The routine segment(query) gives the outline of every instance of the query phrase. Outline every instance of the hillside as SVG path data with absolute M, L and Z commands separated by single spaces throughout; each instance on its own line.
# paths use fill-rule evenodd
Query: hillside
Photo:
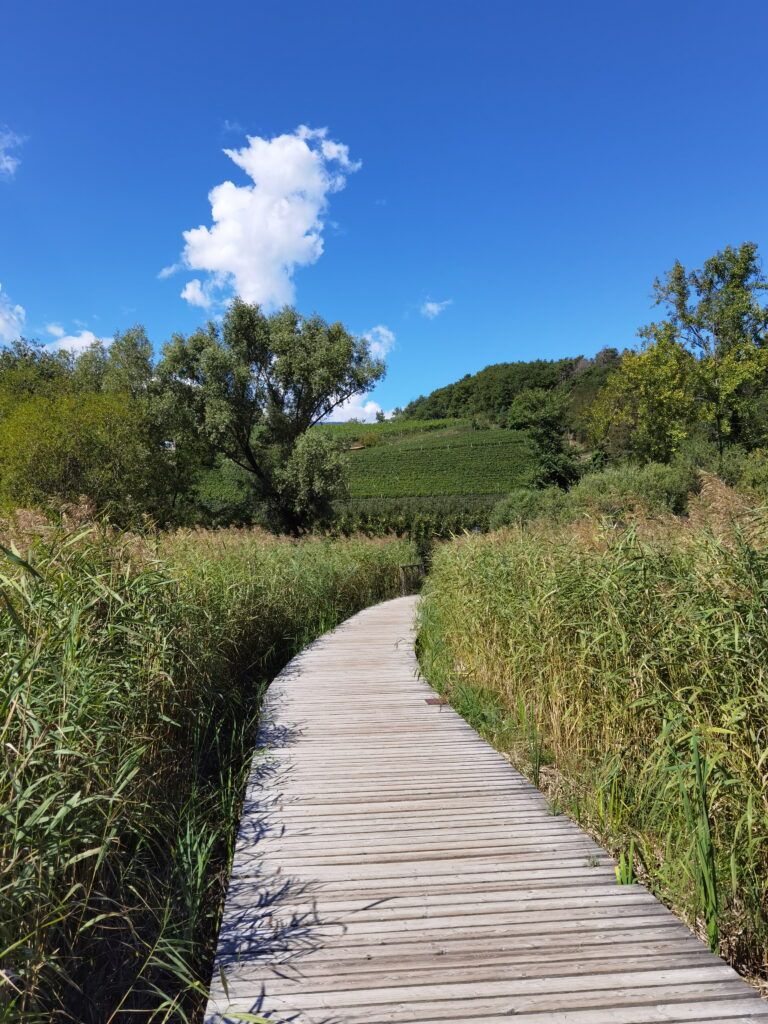
M 501 495 L 518 486 L 535 486 L 539 465 L 536 447 L 525 432 L 498 429 L 474 430 L 468 420 L 429 421 L 424 430 L 418 421 L 367 425 L 346 424 L 324 428 L 349 443 L 350 463 L 350 497 L 354 499 L 386 497 L 391 498 L 461 495 Z
M 401 412 L 403 420 L 432 420 L 438 418 L 486 417 L 493 423 L 501 424 L 507 409 L 518 394 L 529 389 L 556 391 L 567 398 L 564 429 L 580 434 L 580 414 L 590 404 L 610 373 L 620 365 L 621 355 L 617 349 L 606 348 L 589 359 L 581 356 L 553 361 L 510 362 L 491 365 L 472 375 L 467 374 L 459 380 L 412 401 Z

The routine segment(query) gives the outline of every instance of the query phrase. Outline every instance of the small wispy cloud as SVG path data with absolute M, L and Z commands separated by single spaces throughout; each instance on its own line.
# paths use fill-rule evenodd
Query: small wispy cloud
M 184 269 L 206 273 L 187 283 L 181 294 L 189 303 L 206 308 L 220 306 L 235 293 L 248 302 L 258 303 L 270 310 L 293 302 L 295 269 L 315 263 L 324 251 L 323 236 L 330 196 L 344 188 L 348 175 L 358 170 L 362 163 L 351 160 L 348 147 L 329 138 L 327 129 L 299 126 L 295 131 L 271 138 L 247 136 L 247 145 L 239 149 L 224 149 L 225 154 L 248 175 L 252 183 L 239 186 L 228 180 L 216 186 L 209 193 L 212 222 L 183 232 L 184 246 L 180 262 Z M 160 271 L 160 277 L 170 276 L 179 267 L 175 264 Z
M 18 149 L 23 143 L 25 139 L 4 126 L 0 126 L 0 177 L 4 177 L 8 179 L 13 177 L 20 163 L 19 157 L 14 155 L 12 151 Z
M 396 342 L 396 337 L 393 331 L 383 325 L 377 325 L 368 330 L 363 336 L 369 343 L 369 348 L 372 355 L 378 359 L 384 358 L 394 347 Z
M 64 350 L 77 353 L 98 342 L 108 346 L 113 341 L 111 337 L 100 337 L 87 328 L 82 328 L 76 333 L 68 333 L 62 325 L 56 322 L 46 323 L 44 331 L 53 339 L 43 346 L 49 351 L 57 351 Z M 0 284 L 0 342 L 10 342 L 20 339 L 24 332 L 26 321 L 26 311 L 21 305 L 13 303 Z
M 209 308 L 213 303 L 212 289 L 208 281 L 204 284 L 198 279 L 191 279 L 185 286 L 179 295 L 190 304 L 204 308 Z
M 420 311 L 423 316 L 429 319 L 434 319 L 450 305 L 454 302 L 451 298 L 440 302 L 431 300 L 427 300 L 420 306 Z
M 168 278 L 182 269 L 183 265 L 180 263 L 175 263 L 161 269 L 157 274 L 157 278 L 162 280 Z

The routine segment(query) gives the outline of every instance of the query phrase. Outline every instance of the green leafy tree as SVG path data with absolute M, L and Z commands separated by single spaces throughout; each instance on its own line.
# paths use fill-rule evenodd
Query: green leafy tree
M 103 392 L 108 363 L 108 352 L 106 346 L 100 341 L 96 341 L 81 351 L 74 360 L 69 384 L 72 391 L 79 394 L 91 394 Z
M 255 494 L 268 505 L 281 527 L 295 533 L 306 527 L 310 513 L 325 502 L 328 474 L 322 471 L 318 461 L 324 459 L 340 473 L 336 453 L 329 448 L 314 447 L 315 465 L 302 455 L 308 448 L 295 449 L 300 438 L 351 397 L 367 391 L 384 375 L 384 363 L 372 357 L 366 341 L 350 335 L 340 323 L 328 324 L 318 316 L 304 317 L 289 307 L 267 317 L 258 306 L 235 299 L 220 324 L 211 323 L 188 338 L 178 335 L 165 347 L 158 371 L 161 389 L 177 410 L 178 444 L 198 437 L 216 451 L 253 475 Z M 301 467 L 312 475 L 299 485 Z
M 612 373 L 587 416 L 590 440 L 611 457 L 629 454 L 645 461 L 668 461 L 689 436 L 707 431 L 717 444 L 721 462 L 726 442 L 738 441 L 753 446 L 763 441 L 768 417 L 764 396 L 768 375 L 768 309 L 760 300 L 768 285 L 759 264 L 756 244 L 748 242 L 737 248 L 727 247 L 706 261 L 701 269 L 688 271 L 679 262 L 654 284 L 655 305 L 665 307 L 666 318 L 641 328 L 638 333 L 645 345 L 640 352 L 626 352 L 618 369 Z
M 700 414 L 700 405 L 698 401 L 700 367 L 694 356 L 679 343 L 673 325 L 667 325 L 657 331 L 656 338 L 641 351 L 625 352 L 619 369 L 610 376 L 585 417 L 589 440 L 612 459 L 629 454 L 643 462 L 668 462 L 691 432 Z
M 4 502 L 17 506 L 43 506 L 55 500 L 75 502 L 84 495 L 101 511 L 108 511 L 115 520 L 126 523 L 144 514 L 158 515 L 167 501 L 164 456 L 155 444 L 141 408 L 127 397 L 118 395 L 59 396 L 52 398 L 38 395 L 21 402 L 0 424 L 0 485 Z
M 21 339 L 0 350 L 0 418 L 6 416 L 20 403 L 36 395 L 54 396 L 68 391 L 72 365 L 72 356 L 67 352 L 51 352 L 37 342 Z
M 309 431 L 298 437 L 286 461 L 277 471 L 275 477 L 277 497 L 272 499 L 270 511 L 277 527 L 282 526 L 287 511 L 293 528 L 300 532 L 318 524 L 328 525 L 332 517 L 334 500 L 347 497 L 348 458 L 342 443 L 327 435 Z
M 543 479 L 547 482 L 565 486 L 577 477 L 576 465 L 566 451 L 564 438 L 568 403 L 567 396 L 559 391 L 540 388 L 530 388 L 517 393 L 507 412 L 506 425 L 511 429 L 526 431 L 538 447 Z
M 132 398 L 142 399 L 149 396 L 154 375 L 153 356 L 152 346 L 142 325 L 137 325 L 124 332 L 117 332 L 108 349 L 102 388 L 108 392 L 129 394 Z
M 98 340 L 76 356 L 71 371 L 71 389 L 80 393 L 102 393 L 125 394 L 139 400 L 150 399 L 154 376 L 153 349 L 143 326 L 137 325 L 124 332 L 117 332 L 108 347 Z
M 747 242 L 736 248 L 729 246 L 706 261 L 701 269 L 687 272 L 679 261 L 665 275 L 654 282 L 655 304 L 666 307 L 667 318 L 659 323 L 652 323 L 639 331 L 639 336 L 652 344 L 671 334 L 688 351 L 695 355 L 699 363 L 697 400 L 700 408 L 699 418 L 711 424 L 721 457 L 726 439 L 740 440 L 742 434 L 748 432 L 747 422 L 756 396 L 762 394 L 766 383 L 768 334 L 768 307 L 761 302 L 761 294 L 768 289 L 768 283 L 762 271 L 755 242 Z

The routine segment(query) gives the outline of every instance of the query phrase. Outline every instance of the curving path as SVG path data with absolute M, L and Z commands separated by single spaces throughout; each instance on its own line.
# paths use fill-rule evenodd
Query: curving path
M 548 813 L 546 800 L 449 707 L 429 702 L 436 695 L 418 675 L 413 651 L 415 598 L 400 598 L 363 611 L 307 648 L 276 678 L 269 691 L 260 746 L 249 782 L 205 1022 L 244 1020 L 234 1014 L 255 1014 L 300 1023 L 373 1024 L 377 1022 L 499 1022 L 512 1016 L 520 1024 L 633 1024 L 704 1021 L 714 1024 L 768 1023 L 768 1004 L 641 886 L 617 886 L 610 858 L 568 818 Z

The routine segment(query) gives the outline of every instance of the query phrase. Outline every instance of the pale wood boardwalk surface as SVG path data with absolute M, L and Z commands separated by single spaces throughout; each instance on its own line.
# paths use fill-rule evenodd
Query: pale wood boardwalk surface
M 451 1022 L 476 1024 L 513 1018 L 521 1024 L 643 1024 L 649 1022 L 768 1023 L 768 1004 L 640 886 L 617 886 L 611 859 L 567 818 L 549 813 L 545 799 L 450 708 L 425 703 L 434 693 L 417 675 L 413 647 L 414 598 L 401 598 L 364 611 L 312 645 L 288 666 L 270 688 L 262 740 L 268 751 L 257 754 L 245 804 L 206 1022 L 238 1020 L 234 1014 L 260 1014 L 297 1023 Z

